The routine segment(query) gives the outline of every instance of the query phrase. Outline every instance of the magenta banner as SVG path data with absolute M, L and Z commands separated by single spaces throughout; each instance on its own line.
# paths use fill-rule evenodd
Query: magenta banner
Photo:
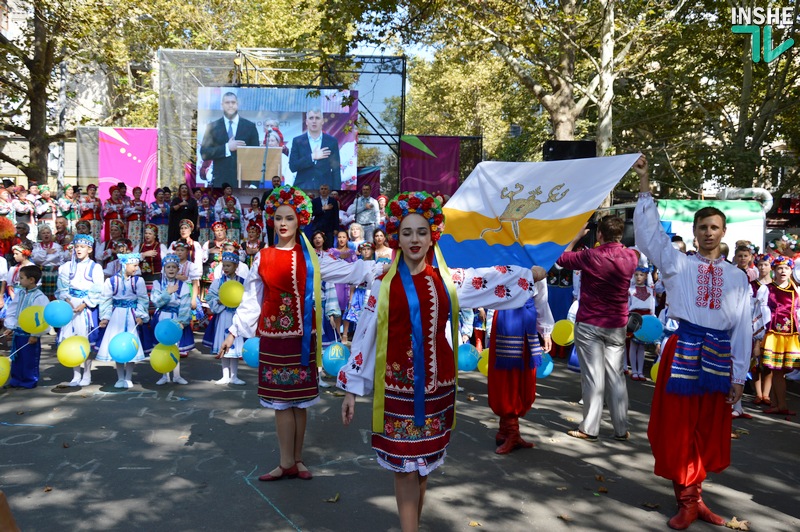
M 460 148 L 460 137 L 455 137 L 405 135 L 400 138 L 400 191 L 418 191 L 439 192 L 443 194 L 452 195 L 458 187 Z
M 150 129 L 134 128 L 117 128 L 99 127 L 98 182 L 98 197 L 104 201 L 110 197 L 109 188 L 123 181 L 127 186 L 127 194 L 132 198 L 132 188 L 139 186 L 143 192 L 142 199 L 148 203 L 154 201 L 154 192 L 157 187 L 158 130 L 154 128 Z

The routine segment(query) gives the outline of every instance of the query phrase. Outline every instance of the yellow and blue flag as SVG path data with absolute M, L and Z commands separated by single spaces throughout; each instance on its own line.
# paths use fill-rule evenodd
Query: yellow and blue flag
M 536 265 L 549 269 L 588 220 L 595 210 L 637 160 L 640 154 L 627 154 L 617 156 L 532 163 L 526 162 L 481 162 L 477 166 L 444 207 L 445 228 L 439 244 L 450 267 L 480 267 L 507 264 L 529 267 Z

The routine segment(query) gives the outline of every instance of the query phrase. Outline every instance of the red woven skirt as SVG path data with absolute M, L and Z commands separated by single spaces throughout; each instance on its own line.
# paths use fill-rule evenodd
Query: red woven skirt
M 445 456 L 454 419 L 455 387 L 451 385 L 438 388 L 435 393 L 425 394 L 425 425 L 421 426 L 414 426 L 414 393 L 400 393 L 388 390 L 385 393 L 384 416 L 384 433 L 373 433 L 372 445 L 376 452 L 380 465 L 395 472 L 410 472 L 417 471 L 424 476 L 441 464 Z
M 309 365 L 305 366 L 301 365 L 301 339 L 278 340 L 270 338 L 261 338 L 259 354 L 259 373 L 258 396 L 269 402 L 302 403 L 315 399 L 319 395 L 318 384 L 318 374 L 314 354 L 311 354 Z M 315 341 L 312 336 L 312 347 Z

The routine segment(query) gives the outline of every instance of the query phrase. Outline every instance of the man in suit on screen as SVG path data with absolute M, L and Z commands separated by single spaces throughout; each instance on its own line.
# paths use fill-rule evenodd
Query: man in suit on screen
M 306 113 L 306 133 L 293 138 L 289 159 L 289 167 L 292 172 L 296 172 L 294 186 L 308 191 L 315 191 L 322 185 L 327 183 L 332 191 L 341 189 L 341 173 L 339 149 L 337 140 L 332 136 L 322 132 L 323 115 L 320 109 L 312 109 Z
M 233 183 L 238 183 L 237 168 L 237 149 L 243 146 L 259 146 L 259 135 L 254 123 L 238 115 L 238 99 L 236 94 L 232 92 L 226 92 L 222 98 L 223 117 L 208 124 L 202 139 L 200 154 L 204 161 L 213 161 L 213 180 L 218 183 L 224 182 Z

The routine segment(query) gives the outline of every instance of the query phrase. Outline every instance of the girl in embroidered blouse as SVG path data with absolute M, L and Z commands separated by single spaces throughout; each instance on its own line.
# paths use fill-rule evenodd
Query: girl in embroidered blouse
M 372 418 L 372 443 L 380 465 L 394 473 L 394 487 L 401 527 L 404 532 L 418 530 L 429 473 L 443 463 L 453 424 L 456 392 L 456 362 L 450 338 L 458 339 L 458 319 L 450 320 L 450 332 L 447 321 L 458 312 L 459 305 L 469 308 L 483 306 L 508 309 L 522 306 L 530 297 L 535 281 L 544 278 L 545 270 L 535 266 L 536 278 L 531 270 L 515 266 L 449 271 L 435 243 L 441 234 L 444 221 L 440 203 L 426 192 L 400 193 L 387 207 L 387 235 L 400 249 L 387 275 L 373 284 L 371 293 L 361 314 L 349 361 L 339 373 L 337 385 L 347 392 L 341 408 L 344 425 L 350 424 L 354 416 L 356 395 L 364 396 L 375 390 L 375 405 Z M 438 264 L 436 269 L 432 264 L 434 253 Z
M 652 289 L 647 286 L 649 269 L 645 267 L 637 267 L 634 276 L 634 281 L 635 285 L 629 291 L 629 311 L 637 313 L 641 315 L 655 315 L 655 296 Z M 646 381 L 644 374 L 644 343 L 643 343 L 631 335 L 628 351 L 628 361 L 631 367 L 631 379 L 635 381 Z
M 771 370 L 772 378 L 772 396 L 774 403 L 764 413 L 787 416 L 797 415 L 794 411 L 790 411 L 787 405 L 785 373 L 800 367 L 800 341 L 798 341 L 797 315 L 798 309 L 798 285 L 793 277 L 794 260 L 784 256 L 778 256 L 772 260 L 773 282 L 759 288 L 758 295 L 766 296 L 771 315 L 771 320 L 764 338 L 762 353 L 762 362 L 765 368 Z
M 267 224 L 274 226 L 278 241 L 277 245 L 261 249 L 254 259 L 252 268 L 245 282 L 245 294 L 234 316 L 227 337 L 220 347 L 218 357 L 224 357 L 237 338 L 260 337 L 258 391 L 262 406 L 274 409 L 281 463 L 274 469 L 258 478 L 264 482 L 290 478 L 312 479 L 312 475 L 303 462 L 303 447 L 307 418 L 307 408 L 318 402 L 318 368 L 321 361 L 321 335 L 316 334 L 321 328 L 323 314 L 321 297 L 313 295 L 321 293 L 321 280 L 351 284 L 372 280 L 374 263 L 362 262 L 347 263 L 325 254 L 319 259 L 300 229 L 310 222 L 312 201 L 301 191 L 287 185 L 272 191 L 266 202 Z
M 373 232 L 374 253 L 375 261 L 391 263 L 393 256 L 393 251 L 387 244 L 387 240 L 385 232 L 382 228 L 376 228 Z

